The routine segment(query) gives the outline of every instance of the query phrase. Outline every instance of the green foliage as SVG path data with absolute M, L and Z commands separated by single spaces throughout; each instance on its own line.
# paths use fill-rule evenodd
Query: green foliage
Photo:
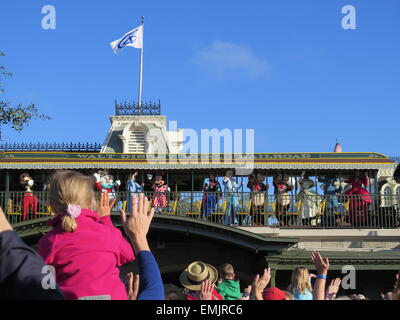
M 19 104 L 16 106 L 7 101 L 0 100 L 0 125 L 9 125 L 17 131 L 21 131 L 31 120 L 36 119 L 48 120 L 51 119 L 49 116 L 39 113 L 38 109 L 33 104 L 26 106 Z M 11 77 L 12 73 L 8 72 L 4 66 L 0 64 L 0 94 L 5 93 L 1 82 L 4 77 Z M 4 53 L 0 52 L 0 57 L 4 56 Z

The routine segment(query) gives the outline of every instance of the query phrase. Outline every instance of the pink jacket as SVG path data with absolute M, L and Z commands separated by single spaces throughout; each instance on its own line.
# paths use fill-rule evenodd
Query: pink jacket
M 100 217 L 93 211 L 82 209 L 80 216 L 76 218 L 77 228 L 74 232 L 64 232 L 61 227 L 61 214 L 48 222 L 55 228 L 39 240 L 39 253 L 47 264 L 54 266 L 56 273 L 56 281 L 67 299 L 77 299 L 82 297 L 105 296 L 115 300 L 124 300 L 128 298 L 125 286 L 120 279 L 118 266 L 135 260 L 131 245 L 124 238 L 119 230 L 113 226 L 110 216 Z

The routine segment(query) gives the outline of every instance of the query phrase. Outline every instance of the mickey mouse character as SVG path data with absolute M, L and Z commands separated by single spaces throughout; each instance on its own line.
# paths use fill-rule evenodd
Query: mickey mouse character
M 286 175 L 279 174 L 274 177 L 273 182 L 274 188 L 274 193 L 276 197 L 276 216 L 282 226 L 285 225 L 284 221 L 282 216 L 286 214 L 290 206 L 291 200 L 288 192 L 294 189 L 294 184 L 291 178 Z
M 33 193 L 32 190 L 34 184 L 34 180 L 32 178 L 29 173 L 22 173 L 20 176 L 20 183 L 23 187 L 25 191 L 22 200 L 22 209 L 23 219 L 26 220 L 28 219 L 28 215 L 30 211 L 32 212 L 35 217 L 37 213 L 38 199 Z

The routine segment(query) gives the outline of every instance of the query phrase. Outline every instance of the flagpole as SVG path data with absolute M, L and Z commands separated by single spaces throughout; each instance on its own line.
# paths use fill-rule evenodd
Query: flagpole
M 142 97 L 142 80 L 143 62 L 143 56 L 144 38 L 144 16 L 142 16 L 142 45 L 140 51 L 140 60 L 139 79 L 139 85 L 138 104 L 138 109 L 139 115 L 141 111 Z

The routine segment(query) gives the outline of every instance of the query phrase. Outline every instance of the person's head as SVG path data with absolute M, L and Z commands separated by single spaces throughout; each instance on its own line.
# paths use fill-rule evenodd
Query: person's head
M 132 179 L 136 180 L 136 178 L 139 174 L 139 172 L 137 171 L 130 173 L 128 177 L 128 181 Z
M 393 300 L 394 289 L 392 288 L 384 288 L 383 292 L 381 294 L 381 298 L 384 300 Z
M 75 231 L 77 227 L 77 224 L 75 220 L 75 215 L 77 208 L 86 209 L 92 209 L 94 200 L 94 194 L 92 180 L 88 177 L 76 171 L 65 170 L 61 171 L 57 171 L 51 179 L 49 193 L 49 203 L 52 210 L 56 215 L 63 214 L 61 224 L 64 231 L 71 232 Z M 71 212 L 75 210 L 75 214 Z
M 164 292 L 165 300 L 186 300 L 186 297 L 182 289 L 177 286 L 173 284 L 165 284 L 164 287 Z
M 201 291 L 201 284 L 204 280 L 208 280 L 212 283 L 216 282 L 218 278 L 218 273 L 217 269 L 213 266 L 200 261 L 196 261 L 188 265 L 188 267 L 181 273 L 180 278 L 180 282 L 182 286 L 191 291 Z
M 226 175 L 228 178 L 232 178 L 234 174 L 233 171 L 234 170 L 227 170 Z
M 235 278 L 235 274 L 234 269 L 232 265 L 228 263 L 224 263 L 220 268 L 220 276 L 222 280 L 229 279 L 227 280 L 233 279 Z
M 214 173 L 210 173 L 209 175 L 209 179 L 211 180 L 215 180 L 215 174 Z
M 295 268 L 292 273 L 291 280 L 290 288 L 289 292 L 294 294 L 296 292 L 295 291 L 300 294 L 304 294 L 307 290 L 310 291 L 312 290 L 309 277 L 310 277 L 308 269 L 305 267 L 301 266 Z
M 30 180 L 31 180 L 31 175 L 30 177 L 29 173 L 22 173 L 20 176 L 20 183 L 24 183 Z
M 264 175 L 260 173 L 258 174 L 257 175 L 257 180 L 259 183 L 263 183 L 265 179 L 265 175 Z
M 361 175 L 361 171 L 359 170 L 355 170 L 354 173 L 355 178 L 356 177 L 360 177 Z
M 158 174 L 155 176 L 155 184 L 161 184 L 159 185 L 163 184 L 162 175 Z
M 295 300 L 295 299 L 294 295 L 286 291 L 284 291 L 276 287 L 269 287 L 264 290 L 262 294 L 263 300 Z

